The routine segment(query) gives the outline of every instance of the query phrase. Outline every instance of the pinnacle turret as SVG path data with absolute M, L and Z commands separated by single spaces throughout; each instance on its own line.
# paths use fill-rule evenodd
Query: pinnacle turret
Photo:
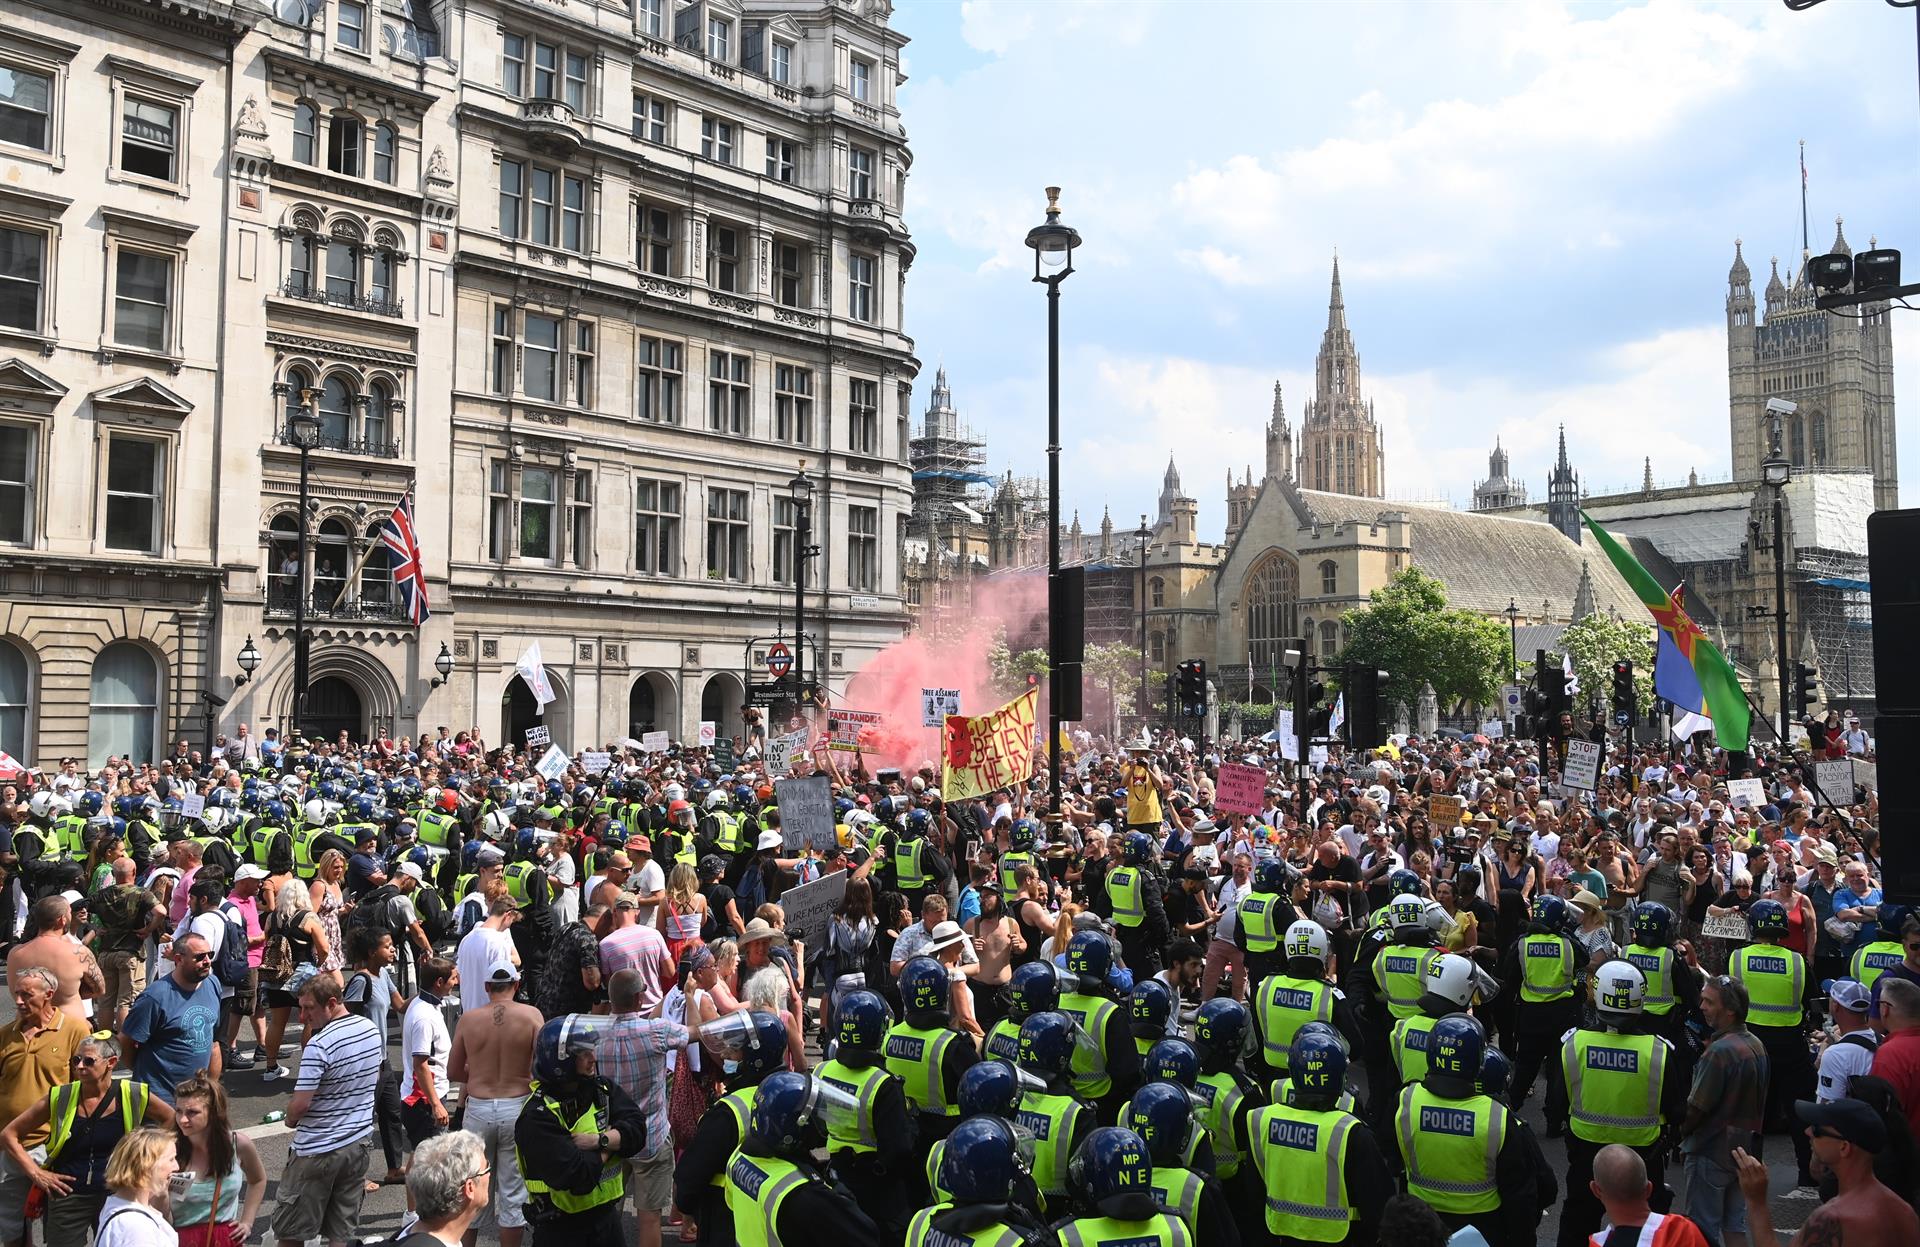
M 1735 238 L 1736 254 L 1729 272 L 1729 285 L 1740 286 L 1747 284 L 1750 280 L 1751 274 L 1742 254 L 1742 239 Z

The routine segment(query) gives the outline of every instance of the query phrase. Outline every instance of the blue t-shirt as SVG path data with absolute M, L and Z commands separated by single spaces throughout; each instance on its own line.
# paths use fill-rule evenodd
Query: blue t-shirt
M 123 1032 L 139 1046 L 133 1066 L 133 1079 L 148 1083 L 154 1094 L 172 1105 L 175 1087 L 209 1065 L 222 1003 L 218 985 L 211 975 L 189 993 L 170 974 L 154 980 L 133 1004 L 127 1016 Z
M 976 888 L 969 884 L 960 890 L 958 911 L 955 917 L 959 925 L 964 926 L 967 922 L 980 916 L 981 912 L 980 896 Z
M 1878 907 L 1883 901 L 1882 889 L 1873 888 L 1863 895 L 1843 886 L 1835 892 L 1833 899 L 1834 910 L 1867 907 Z M 1878 937 L 1879 930 L 1877 922 L 1871 921 L 1862 924 L 1859 932 L 1848 946 L 1849 950 L 1874 942 Z

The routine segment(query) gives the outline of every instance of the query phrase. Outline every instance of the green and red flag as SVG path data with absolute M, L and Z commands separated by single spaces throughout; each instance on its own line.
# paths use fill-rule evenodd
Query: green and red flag
M 1682 671 L 1689 671 L 1699 687 L 1698 706 L 1692 696 L 1659 691 L 1684 709 L 1711 717 L 1716 740 L 1725 749 L 1744 752 L 1748 746 L 1752 711 L 1731 664 L 1680 604 L 1679 593 L 1663 590 L 1651 574 L 1584 511 L 1581 518 L 1618 571 L 1644 605 L 1681 662 Z

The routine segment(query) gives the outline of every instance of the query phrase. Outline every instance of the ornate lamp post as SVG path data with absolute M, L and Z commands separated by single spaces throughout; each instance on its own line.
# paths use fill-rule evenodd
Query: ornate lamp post
M 297 574 L 294 602 L 294 683 L 290 722 L 291 735 L 296 738 L 301 736 L 309 683 L 310 638 L 306 625 L 309 559 L 310 455 L 320 438 L 321 422 L 314 408 L 317 392 L 310 387 L 301 389 L 297 403 L 288 408 L 286 423 L 286 437 L 299 453 Z
M 806 576 L 807 559 L 815 552 L 809 544 L 811 532 L 811 512 L 815 488 L 802 459 L 799 470 L 788 484 L 794 511 L 795 531 L 793 557 L 795 586 L 794 635 L 795 639 L 792 672 L 796 714 L 804 703 L 804 685 L 803 676 L 806 642 L 804 627 L 804 607 L 807 587 Z

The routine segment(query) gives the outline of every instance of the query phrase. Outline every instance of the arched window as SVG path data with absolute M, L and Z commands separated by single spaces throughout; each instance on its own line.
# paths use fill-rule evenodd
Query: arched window
M 98 767 L 111 757 L 129 756 L 134 762 L 151 762 L 157 751 L 160 696 L 160 673 L 154 657 L 135 643 L 119 642 L 106 646 L 94 660 L 91 678 L 89 727 L 89 766 Z
M 384 453 L 385 448 L 393 438 L 391 393 L 385 382 L 376 381 L 369 387 L 363 421 L 363 437 L 369 453 Z
M 1321 593 L 1328 596 L 1336 594 L 1338 589 L 1337 563 L 1332 560 L 1325 560 L 1318 565 L 1321 579 Z
M 304 406 L 303 395 L 313 386 L 312 375 L 302 368 L 293 368 L 288 370 L 285 381 L 283 420 L 288 420 Z M 285 424 L 281 432 L 284 438 L 291 426 Z
M 390 559 L 384 549 L 374 549 L 367 558 L 360 577 L 358 592 L 360 602 L 376 609 L 371 613 L 382 613 L 394 600 Z M 373 546 L 381 546 L 385 518 L 373 520 L 365 534 L 366 542 Z
M 1165 583 L 1162 578 L 1156 577 L 1149 581 L 1149 601 L 1152 608 L 1162 608 L 1165 604 Z
M 358 239 L 349 229 L 336 225 L 326 246 L 325 273 L 327 302 L 350 307 L 357 302 L 359 291 L 359 259 L 360 251 Z
M 1337 622 L 1330 620 L 1322 622 L 1320 626 L 1320 649 L 1323 660 L 1332 658 L 1337 652 L 1339 647 L 1339 626 Z
M 343 375 L 336 373 L 327 378 L 319 398 L 319 414 L 321 422 L 319 445 L 332 449 L 345 449 L 351 436 L 354 396 L 353 389 Z
M 375 126 L 373 146 L 373 174 L 376 181 L 391 185 L 396 181 L 397 136 L 392 126 L 383 122 Z
M 399 258 L 392 252 L 384 249 L 373 252 L 369 293 L 371 301 L 376 305 L 374 310 L 397 315 L 397 296 L 396 287 Z
M 1249 647 L 1255 667 L 1268 668 L 1281 664 L 1287 641 L 1297 636 L 1298 567 L 1292 558 L 1278 551 L 1269 553 L 1248 578 L 1246 590 Z
M 31 763 L 31 755 L 26 739 L 30 718 L 30 669 L 25 655 L 12 643 L 0 640 L 0 750 L 26 765 Z
M 1825 466 L 1828 461 L 1827 430 L 1827 422 L 1824 412 L 1815 411 L 1810 418 L 1810 466 Z
M 302 101 L 295 104 L 294 112 L 293 143 L 292 157 L 295 163 L 310 165 L 317 163 L 318 143 L 318 121 L 316 109 L 309 103 Z
M 1159 663 L 1165 660 L 1165 635 L 1160 632 L 1153 632 L 1150 637 L 1150 658 L 1152 662 Z
M 352 568 L 354 557 L 351 530 L 343 520 L 332 518 L 322 522 L 315 536 L 312 547 L 313 569 L 313 608 L 323 613 L 330 611 L 346 586 L 346 575 Z
M 298 593 L 298 531 L 296 515 L 283 511 L 272 520 L 269 531 L 268 567 L 269 607 L 287 612 L 292 609 Z

